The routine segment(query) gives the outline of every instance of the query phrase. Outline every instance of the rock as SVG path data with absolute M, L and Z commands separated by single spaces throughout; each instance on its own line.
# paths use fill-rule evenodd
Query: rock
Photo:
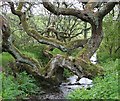
M 70 80 L 69 81 L 70 84 L 74 84 L 77 83 L 78 76 L 75 75 L 70 77 L 66 80 Z
M 81 85 L 92 85 L 92 80 L 84 77 L 82 78 L 78 81 Z

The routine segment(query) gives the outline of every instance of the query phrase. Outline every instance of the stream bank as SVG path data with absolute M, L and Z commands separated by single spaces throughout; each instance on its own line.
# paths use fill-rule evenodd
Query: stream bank
M 55 91 L 53 91 L 49 89 L 45 90 L 47 91 L 43 91 L 39 92 L 36 96 L 33 96 L 29 97 L 29 101 L 39 101 L 43 100 L 46 101 L 47 99 L 47 101 L 51 100 L 55 100 L 60 101 L 58 100 L 62 101 L 60 100 L 64 101 L 62 100 L 67 101 L 68 101 L 66 98 L 67 95 L 71 92 L 76 89 L 83 89 L 81 88 L 89 89 L 93 86 L 92 82 L 93 81 L 89 79 L 84 77 L 78 80 L 77 81 L 78 77 L 75 75 L 73 76 L 72 76 L 68 78 L 67 77 L 67 82 L 63 82 L 59 87 L 59 91 L 53 90 Z

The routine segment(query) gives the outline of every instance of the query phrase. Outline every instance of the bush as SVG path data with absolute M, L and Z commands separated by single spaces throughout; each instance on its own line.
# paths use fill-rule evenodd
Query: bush
M 2 98 L 5 99 L 15 99 L 16 97 L 17 96 L 22 94 L 23 92 L 19 90 L 18 89 L 18 85 L 16 84 L 13 76 L 6 77 L 4 73 L 0 73 L 0 75 L 2 78 L 2 90 L 0 92 L 2 94 Z
M 102 64 L 106 71 L 104 78 L 98 77 L 96 77 L 93 81 L 94 86 L 89 90 L 82 89 L 78 89 L 70 93 L 67 97 L 68 98 L 72 100 L 79 99 L 118 99 L 118 67 L 120 67 L 120 64 L 118 64 L 118 60 L 120 63 L 120 60 L 118 59 L 115 60 L 117 61 L 109 61 L 108 63 L 104 63 Z
M 99 55 L 98 56 L 99 60 L 103 61 L 103 63 L 106 59 L 111 58 L 115 60 L 116 58 L 120 58 L 120 51 L 119 47 L 120 43 L 119 39 L 120 41 L 120 36 L 119 32 L 120 30 L 119 26 L 120 28 L 120 23 L 118 21 L 112 20 L 114 19 L 112 15 L 109 15 L 105 17 L 103 22 L 103 26 L 104 36 L 101 44 L 99 48 L 98 54 L 101 54 Z
M 39 89 L 38 88 L 35 83 L 35 79 L 30 75 L 29 75 L 25 72 L 23 72 L 19 74 L 17 78 L 18 89 L 20 89 L 20 90 L 25 92 L 26 94 L 30 94 L 37 93 L 35 92 Z
M 17 74 L 17 78 L 15 78 L 12 76 L 10 75 L 8 76 L 4 75 L 6 74 L 1 72 L 0 74 L 0 78 L 2 78 L 2 89 L 0 89 L 0 94 L 1 94 L 3 99 L 17 99 L 15 98 L 19 99 L 23 99 L 27 97 L 27 96 L 31 94 L 35 94 L 37 92 L 38 88 L 34 82 L 36 81 L 34 79 L 29 76 L 31 75 L 29 75 L 25 72 L 23 72 L 18 75 Z

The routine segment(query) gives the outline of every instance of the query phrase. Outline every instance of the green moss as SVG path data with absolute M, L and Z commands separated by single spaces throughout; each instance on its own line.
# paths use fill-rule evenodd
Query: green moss
M 85 46 L 76 56 L 76 58 L 80 57 L 87 49 Z
M 21 11 L 23 6 L 24 2 L 20 2 L 17 8 L 17 11 Z
M 60 50 L 56 48 L 52 51 L 49 52 L 54 56 L 58 54 L 65 55 L 65 53 Z
M 3 68 L 4 67 L 10 62 L 16 61 L 15 60 L 9 53 L 5 52 L 4 52 L 0 54 L 0 64 Z
M 81 66 L 83 70 L 83 74 L 87 77 L 91 77 L 92 78 L 98 75 L 103 75 L 104 73 L 104 71 L 102 67 L 98 65 L 93 64 L 88 60 L 84 60 L 80 58 L 77 59 L 77 64 Z

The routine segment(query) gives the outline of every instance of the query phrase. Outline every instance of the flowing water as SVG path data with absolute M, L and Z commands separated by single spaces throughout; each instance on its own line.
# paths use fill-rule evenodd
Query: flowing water
M 77 80 L 78 78 L 78 76 L 74 75 L 75 76 L 70 76 L 72 77 L 68 78 L 68 82 L 67 83 L 63 83 L 60 85 L 60 89 L 63 93 L 64 96 L 68 95 L 69 93 L 76 89 L 80 89 L 84 88 L 87 89 L 92 87 L 93 86 L 92 82 L 93 81 L 87 78 L 84 78 L 84 77 L 79 80 Z

